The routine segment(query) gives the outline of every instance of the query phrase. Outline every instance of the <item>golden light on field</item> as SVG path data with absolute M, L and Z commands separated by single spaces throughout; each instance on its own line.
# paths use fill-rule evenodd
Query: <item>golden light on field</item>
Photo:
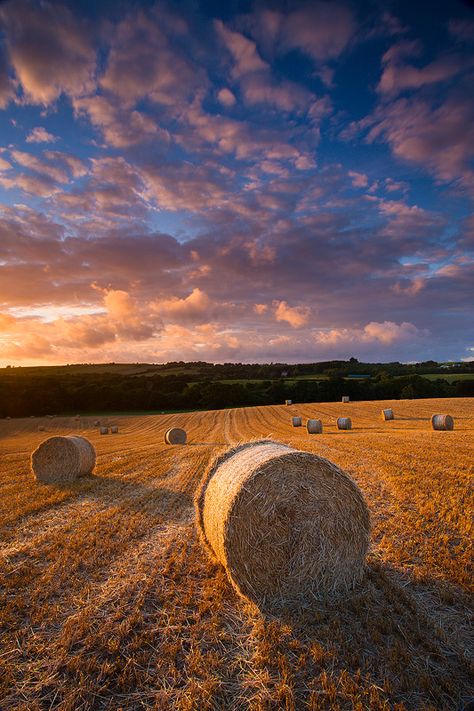
M 107 708 L 208 709 L 453 709 L 469 695 L 467 608 L 471 558 L 472 476 L 474 472 L 474 398 L 439 400 L 298 404 L 155 416 L 101 417 L 101 425 L 119 425 L 118 435 L 101 437 L 94 417 L 0 420 L 0 615 L 1 653 L 0 696 L 4 708 Z M 222 569 L 209 561 L 198 541 L 194 523 L 193 496 L 212 456 L 235 442 L 268 436 L 330 459 L 357 480 L 370 507 L 373 528 L 367 573 L 362 585 L 346 600 L 322 606 L 318 612 L 286 619 L 266 618 L 234 593 Z M 29 470 L 29 455 L 47 435 L 70 433 L 86 436 L 97 449 L 96 475 L 62 487 L 36 484 Z M 437 412 L 451 413 L 456 424 L 453 432 L 431 431 L 430 416 Z M 304 427 L 291 428 L 292 415 L 323 420 L 321 435 L 309 435 Z M 164 432 L 175 425 L 187 431 L 188 445 L 170 447 L 164 441 Z M 338 431 L 336 418 L 350 415 L 353 429 Z M 380 409 L 393 407 L 395 420 L 383 423 Z

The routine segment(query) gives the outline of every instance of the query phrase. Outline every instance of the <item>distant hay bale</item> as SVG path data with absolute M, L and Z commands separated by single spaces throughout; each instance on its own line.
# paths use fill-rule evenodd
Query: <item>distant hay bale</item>
M 337 426 L 339 430 L 351 430 L 352 428 L 352 421 L 350 417 L 341 417 L 337 418 Z
M 101 435 L 108 435 L 109 433 L 109 428 L 104 426 L 101 426 L 99 430 Z
M 165 442 L 172 445 L 179 444 L 186 444 L 187 436 L 185 430 L 176 427 L 174 428 L 169 428 L 165 434 Z
M 38 427 L 38 431 L 43 432 L 45 431 L 45 427 L 41 425 L 39 426 Z
M 292 426 L 294 427 L 298 427 L 302 426 L 302 418 L 299 416 L 296 416 L 292 417 Z
M 292 401 L 291 399 L 287 399 L 286 401 L 285 399 L 285 405 L 289 406 L 292 405 Z
M 98 427 L 99 427 L 101 423 L 100 420 L 96 420 L 95 422 L 94 420 L 93 426 Z
M 350 397 L 345 395 L 346 396 L 342 396 L 341 400 L 343 403 L 347 403 L 350 402 Z
M 111 434 L 115 434 L 118 433 L 119 429 L 118 426 L 114 425 L 115 426 L 111 426 L 110 429 Z
M 393 409 L 389 408 L 382 410 L 382 417 L 383 421 L 394 420 L 394 414 Z
M 263 440 L 240 445 L 217 458 L 208 469 L 195 500 L 198 527 L 201 539 L 212 558 L 223 565 L 232 584 L 238 592 L 261 607 L 274 610 L 312 607 L 318 600 L 343 595 L 361 580 L 370 534 L 369 512 L 359 488 L 348 475 L 326 459 L 273 441 Z
M 95 467 L 96 455 L 93 445 L 85 438 L 73 435 L 67 436 L 54 436 L 43 441 L 31 456 L 31 468 L 37 480 L 46 483 L 72 482 L 77 478 L 91 473 Z
M 431 417 L 431 423 L 433 430 L 439 430 L 452 431 L 454 428 L 454 420 L 451 415 L 441 414 L 436 414 Z
M 323 430 L 322 420 L 318 419 L 309 419 L 307 422 L 307 430 L 309 434 L 321 434 Z

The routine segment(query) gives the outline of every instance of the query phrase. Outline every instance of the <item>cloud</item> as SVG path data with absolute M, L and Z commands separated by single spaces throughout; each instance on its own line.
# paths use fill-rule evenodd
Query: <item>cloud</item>
M 316 342 L 327 346 L 345 344 L 343 345 L 369 344 L 378 343 L 389 346 L 399 342 L 409 341 L 421 338 L 425 336 L 426 332 L 421 331 L 413 324 L 409 322 L 403 322 L 399 324 L 391 321 L 385 321 L 383 322 L 371 322 L 359 329 L 350 328 L 334 329 L 316 332 L 314 337 Z
M 459 92 L 452 94 L 435 106 L 428 100 L 416 98 L 409 99 L 403 98 L 384 106 L 380 106 L 365 123 L 373 125 L 366 138 L 369 143 L 379 140 L 387 142 L 396 156 L 407 161 L 420 164 L 442 181 L 457 181 L 471 191 L 474 186 L 474 174 L 470 164 L 474 155 L 474 102 L 469 98 L 469 94 Z
M 284 321 L 294 328 L 300 328 L 307 324 L 311 315 L 311 309 L 307 306 L 302 306 L 290 307 L 285 300 L 281 301 L 274 301 L 273 305 L 275 309 L 275 319 L 278 321 Z
M 353 187 L 364 188 L 368 186 L 368 178 L 366 174 L 360 172 L 354 171 L 348 171 L 348 176 L 350 177 Z
M 212 317 L 212 313 L 215 307 L 208 295 L 199 288 L 195 288 L 188 296 L 184 298 L 174 297 L 152 302 L 151 308 L 163 318 L 169 321 L 209 321 Z
M 284 54 L 294 50 L 298 50 L 305 54 L 318 64 L 338 57 L 348 45 L 356 30 L 357 26 L 350 7 L 344 3 L 313 0 L 313 2 L 285 13 L 275 10 L 266 9 L 248 17 L 247 23 L 252 30 L 254 35 L 266 50 Z
M 50 133 L 43 127 L 34 127 L 26 137 L 26 143 L 42 143 L 44 142 L 49 143 L 53 143 L 59 140 L 59 137 L 54 135 Z
M 100 86 L 120 99 L 120 106 L 128 108 L 143 97 L 147 97 L 152 101 L 170 108 L 183 105 L 197 87 L 206 85 L 206 78 L 204 72 L 196 63 L 189 60 L 184 52 L 179 50 L 177 43 L 170 42 L 168 35 L 177 35 L 181 38 L 187 34 L 187 26 L 179 16 L 167 13 L 162 6 L 158 6 L 147 13 L 141 10 L 131 14 L 120 22 L 114 29 L 106 71 L 100 79 Z
M 227 87 L 223 87 L 225 88 L 220 89 L 217 95 L 219 102 L 224 106 L 228 108 L 233 107 L 236 103 L 236 99 L 234 94 Z
M 76 116 L 86 116 L 96 128 L 102 131 L 105 140 L 108 145 L 117 148 L 126 148 L 146 141 L 157 140 L 169 141 L 169 135 L 166 130 L 159 128 L 151 116 L 136 110 L 125 110 L 115 101 L 102 96 L 92 96 L 72 100 Z
M 10 75 L 10 68 L 5 49 L 0 39 L 0 109 L 4 109 L 15 96 L 15 83 Z
M 419 43 L 404 41 L 392 46 L 382 57 L 383 71 L 377 88 L 380 93 L 394 97 L 404 91 L 416 89 L 427 85 L 436 84 L 451 78 L 466 68 L 466 62 L 460 57 L 445 56 L 437 59 L 423 67 L 417 67 L 407 64 L 403 61 L 405 57 L 419 54 L 421 50 Z
M 54 101 L 63 93 L 73 96 L 77 96 L 93 90 L 95 84 L 94 77 L 96 62 L 95 33 L 92 25 L 82 17 L 75 16 L 67 6 L 60 4 L 38 4 L 29 0 L 19 0 L 3 4 L 0 8 L 0 17 L 6 32 L 8 54 L 27 101 L 39 104 L 49 104 Z
M 255 41 L 250 40 L 240 33 L 232 31 L 226 27 L 221 20 L 215 20 L 214 25 L 217 33 L 231 54 L 234 60 L 234 66 L 232 70 L 232 78 L 238 79 L 247 74 L 255 72 L 266 71 L 269 67 L 268 63 L 262 60 L 258 52 Z
M 303 110 L 309 106 L 314 97 L 305 87 L 288 80 L 275 81 L 272 76 L 269 64 L 261 59 L 257 49 L 256 43 L 238 32 L 232 31 L 225 26 L 221 20 L 215 20 L 214 25 L 218 35 L 234 59 L 234 65 L 231 72 L 232 79 L 239 81 L 241 93 L 244 100 L 248 105 L 268 104 L 285 111 Z

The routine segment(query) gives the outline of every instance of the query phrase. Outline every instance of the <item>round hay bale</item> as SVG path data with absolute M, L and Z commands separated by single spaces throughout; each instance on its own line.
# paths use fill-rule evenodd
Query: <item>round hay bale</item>
M 101 423 L 100 420 L 96 420 L 96 422 L 95 420 L 93 424 L 94 426 L 95 427 L 99 427 Z
M 309 419 L 307 422 L 307 430 L 309 434 L 320 434 L 323 432 L 323 428 L 322 421 L 319 419 Z
M 452 431 L 454 428 L 454 420 L 451 415 L 441 414 L 436 414 L 431 417 L 431 423 L 433 430 L 439 430 Z
M 96 461 L 96 454 L 93 445 L 85 438 L 73 435 L 67 436 L 54 436 L 43 441 L 31 456 L 31 468 L 37 480 L 46 483 L 70 482 L 81 476 L 89 474 L 93 471 Z
M 382 410 L 382 419 L 385 421 L 394 420 L 394 414 L 393 409 L 389 408 Z
M 347 403 L 350 402 L 350 397 L 348 396 L 342 396 L 341 400 L 343 403 Z
M 285 399 L 285 405 L 289 406 L 292 405 L 292 401 L 291 399 L 287 399 L 286 401 Z
M 302 426 L 302 418 L 299 416 L 296 416 L 292 417 L 292 426 L 294 427 L 298 427 Z
M 165 442 L 172 445 L 179 444 L 186 444 L 187 436 L 185 430 L 178 428 L 169 428 L 165 434 Z
M 104 426 L 101 426 L 99 430 L 101 435 L 108 435 L 109 433 L 109 428 Z
M 111 434 L 115 434 L 119 432 L 118 426 L 114 425 L 115 426 L 111 426 L 110 429 Z
M 337 426 L 339 430 L 351 430 L 352 426 L 352 422 L 350 417 L 341 417 L 337 418 Z
M 276 442 L 263 440 L 240 445 L 217 458 L 208 469 L 195 500 L 198 527 L 202 541 L 212 558 L 223 565 L 232 584 L 239 593 L 261 607 L 275 610 L 311 607 L 322 599 L 343 595 L 359 582 L 363 574 L 365 556 L 369 545 L 370 523 L 368 508 L 359 489 L 349 476 L 326 459 Z

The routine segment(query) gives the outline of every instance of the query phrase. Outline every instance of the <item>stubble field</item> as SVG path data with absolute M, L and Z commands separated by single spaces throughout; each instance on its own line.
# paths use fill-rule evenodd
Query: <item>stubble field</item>
M 460 399 L 274 406 L 156 416 L 101 418 L 104 423 L 119 425 L 119 435 L 99 436 L 93 418 L 0 420 L 0 709 L 65 710 L 110 709 L 289 709 L 459 709 L 474 693 L 469 686 L 472 640 L 469 636 L 469 620 L 472 615 L 472 532 L 474 453 L 474 399 Z M 372 544 L 364 582 L 349 598 L 291 618 L 267 618 L 235 594 L 221 568 L 209 561 L 200 547 L 194 524 L 193 496 L 210 459 L 233 443 L 267 436 L 328 458 L 348 472 L 362 488 L 372 513 Z M 94 443 L 99 457 L 95 475 L 66 486 L 37 485 L 29 471 L 29 453 L 49 434 L 81 433 Z M 322 418 L 325 434 L 308 436 L 304 428 L 291 428 L 291 415 Z M 432 432 L 428 418 L 434 412 L 449 413 L 455 417 L 455 432 Z M 164 444 L 164 431 L 174 425 L 187 429 L 189 445 L 173 447 Z M 336 416 L 351 415 L 354 429 L 346 432 L 335 429 Z M 381 422 L 381 407 L 393 407 L 397 420 Z

